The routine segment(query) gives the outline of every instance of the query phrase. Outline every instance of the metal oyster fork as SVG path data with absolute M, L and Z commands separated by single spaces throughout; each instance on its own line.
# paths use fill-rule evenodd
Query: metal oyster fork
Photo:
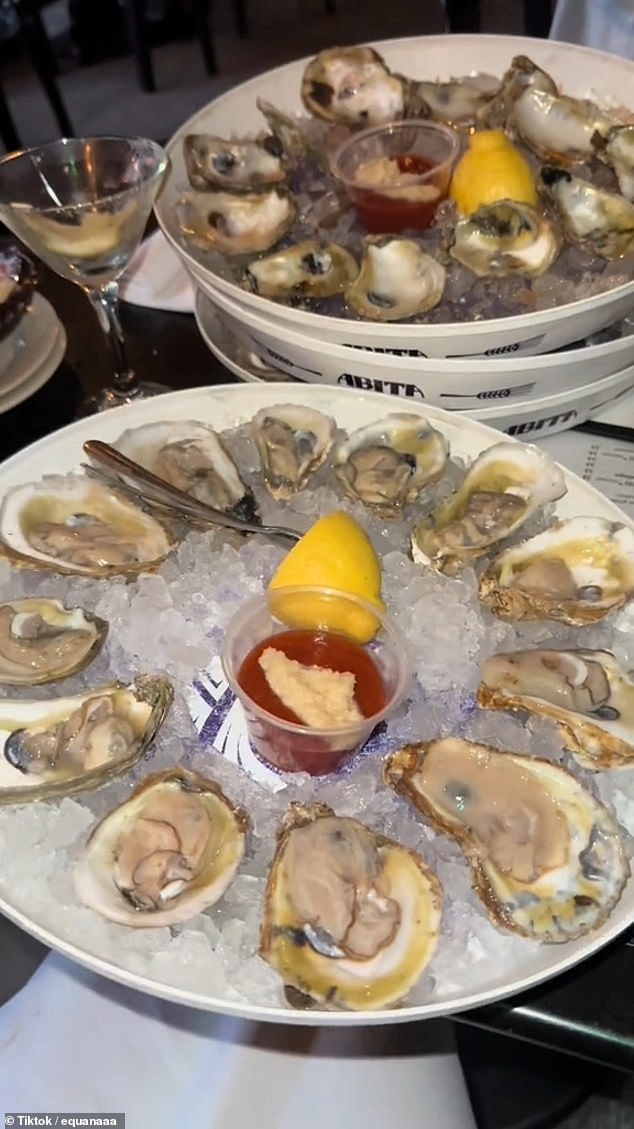
M 83 450 L 96 465 L 109 473 L 105 476 L 112 482 L 125 486 L 130 482 L 135 488 L 134 493 L 141 500 L 158 505 L 183 519 L 224 526 L 235 530 L 263 535 L 269 537 L 280 537 L 296 542 L 304 535 L 300 532 L 281 526 L 259 524 L 235 517 L 202 502 L 149 471 L 108 444 L 100 440 L 87 440 L 83 445 Z

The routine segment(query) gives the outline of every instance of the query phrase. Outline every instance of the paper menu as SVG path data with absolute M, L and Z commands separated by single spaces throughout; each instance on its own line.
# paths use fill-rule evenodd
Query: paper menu
M 634 518 L 634 429 L 630 433 L 632 438 L 622 436 L 626 429 L 620 428 L 618 438 L 605 434 L 597 434 L 576 430 L 570 430 L 539 440 L 538 444 L 564 466 L 595 487 L 626 512 L 630 517 Z

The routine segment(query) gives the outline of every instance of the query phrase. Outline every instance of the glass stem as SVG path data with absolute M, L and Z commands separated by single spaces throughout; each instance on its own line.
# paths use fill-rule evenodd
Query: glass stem
M 90 289 L 86 291 L 110 347 L 114 368 L 113 390 L 129 395 L 136 385 L 136 376 L 128 360 L 119 314 L 118 284 L 115 280 L 97 289 Z

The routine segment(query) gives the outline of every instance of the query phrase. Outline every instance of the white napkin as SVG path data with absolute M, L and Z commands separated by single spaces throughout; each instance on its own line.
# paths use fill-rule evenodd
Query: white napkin
M 326 1126 L 362 1126 L 366 1129 L 385 1129 L 386 1124 L 405 1129 L 476 1129 L 459 1061 L 452 1049 L 451 1026 L 444 1020 L 388 1028 L 300 1029 L 234 1019 L 162 1001 L 106 980 L 51 953 L 22 990 L 0 1009 L 0 1111 L 21 1112 L 70 1111 L 89 1113 L 126 1112 L 126 1129 L 255 1129 L 322 1129 Z
M 194 313 L 195 287 L 177 255 L 160 230 L 157 230 L 138 248 L 121 280 L 120 289 L 121 298 L 127 302 L 145 307 L 170 311 Z
M 556 5 L 549 35 L 550 39 L 584 45 L 631 59 L 634 58 L 634 13 L 631 0 L 578 0 L 559 0 Z

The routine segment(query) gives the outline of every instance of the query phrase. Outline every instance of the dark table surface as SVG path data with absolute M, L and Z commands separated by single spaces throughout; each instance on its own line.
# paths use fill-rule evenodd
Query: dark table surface
M 578 968 L 536 990 L 458 1016 L 466 1022 L 525 1039 L 623 1070 L 634 1070 L 634 930 L 620 938 Z M 42 269 L 41 293 L 52 303 L 69 336 L 65 360 L 50 380 L 29 400 L 0 416 L 0 457 L 5 457 L 71 421 L 85 392 L 93 392 L 110 380 L 109 358 L 91 307 L 79 289 Z M 200 338 L 192 315 L 153 311 L 122 304 L 122 320 L 132 361 L 141 377 L 161 381 L 176 389 L 237 381 L 214 357 Z

